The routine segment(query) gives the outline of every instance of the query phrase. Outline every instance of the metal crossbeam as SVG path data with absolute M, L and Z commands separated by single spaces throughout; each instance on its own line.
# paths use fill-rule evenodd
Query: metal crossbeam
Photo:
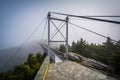
M 58 32 L 57 30 L 51 38 L 51 41 L 53 39 Z M 65 23 L 59 28 L 59 27 L 58 25 L 59 30 L 61 30 L 65 24 Z
M 61 32 L 59 28 L 58 30 L 58 28 L 54 23 L 51 19 L 51 21 L 52 23 L 57 30 L 62 36 L 65 40 L 65 38 L 64 36 Z
M 65 41 L 60 41 L 56 40 L 58 41 L 49 41 L 52 42 L 67 42 Z
M 57 18 L 52 18 L 52 17 L 49 19 L 54 20 L 61 21 L 65 22 L 66 20 L 59 19 Z

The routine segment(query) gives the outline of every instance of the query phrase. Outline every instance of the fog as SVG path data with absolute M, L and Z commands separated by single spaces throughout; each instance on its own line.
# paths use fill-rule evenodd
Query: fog
M 40 23 L 47 15 L 48 12 L 51 11 L 69 14 L 73 14 L 82 16 L 95 15 L 119 15 L 120 13 L 120 5 L 119 7 L 120 0 L 9 0 L 11 1 L 4 0 L 0 0 L 0 49 L 8 48 L 13 46 L 17 46 L 21 45 Z M 120 40 L 120 26 L 117 24 L 108 23 L 82 19 L 75 18 L 70 20 L 72 22 L 86 28 L 101 34 L 107 36 L 108 36 L 115 40 Z M 94 34 L 75 27 L 71 25 L 69 25 L 69 45 L 73 40 L 75 41 L 80 40 L 78 39 L 82 38 L 87 41 L 87 42 L 92 43 L 100 44 L 106 40 L 106 39 L 103 38 Z M 38 40 L 36 41 L 41 40 L 42 32 L 43 34 L 44 29 L 45 21 L 36 31 L 28 41 L 28 42 Z M 104 19 L 108 19 L 113 20 L 120 21 L 120 17 L 116 17 L 118 18 L 102 18 Z M 47 28 L 44 34 L 43 40 L 46 40 L 47 38 Z M 57 36 L 57 38 L 62 39 L 60 36 Z M 54 28 L 53 31 L 55 30 Z

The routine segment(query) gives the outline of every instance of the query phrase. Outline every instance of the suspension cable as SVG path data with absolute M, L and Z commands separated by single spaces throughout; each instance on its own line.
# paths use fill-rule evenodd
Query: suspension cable
M 76 17 L 86 19 L 98 21 L 105 22 L 109 23 L 120 24 L 120 22 L 119 21 L 109 20 L 105 19 L 93 18 L 96 17 L 120 17 L 120 16 L 81 16 L 68 14 L 61 13 L 53 12 L 49 12 L 53 14 L 64 15 L 70 17 Z
M 70 24 L 82 29 L 88 31 L 92 33 L 100 36 L 104 38 L 109 38 L 103 35 L 93 31 L 83 27 L 70 22 L 69 21 Z M 119 42 L 113 39 L 111 39 L 112 41 L 117 42 Z
M 42 39 L 44 35 L 46 29 L 47 23 L 47 18 L 46 20 L 43 32 L 42 33 L 40 40 L 41 43 L 42 41 Z
M 47 18 L 44 18 L 42 22 L 34 29 L 31 33 L 24 41 L 17 49 L 13 54 L 3 65 L 0 69 L 1 70 L 6 67 L 9 62 L 12 61 L 13 57 L 15 57 L 18 53 L 20 50 L 26 43 L 31 37 L 38 29 Z

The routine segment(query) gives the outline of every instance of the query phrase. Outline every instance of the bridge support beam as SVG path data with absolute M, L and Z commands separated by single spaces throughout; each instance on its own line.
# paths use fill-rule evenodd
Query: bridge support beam
M 50 57 L 50 15 L 51 17 L 50 13 L 50 11 L 47 16 L 48 20 L 48 54 Z
M 66 58 L 68 61 L 68 15 L 66 18 Z
M 47 16 L 48 20 L 48 54 L 51 58 L 51 54 L 50 51 L 51 53 L 50 48 L 50 43 L 55 42 L 53 43 L 58 42 L 65 42 L 66 52 L 65 57 L 68 61 L 68 16 L 64 19 L 62 19 L 51 17 L 50 11 Z M 58 25 L 57 27 L 53 22 L 53 20 L 56 21 L 65 22 L 66 26 L 66 36 L 64 36 L 60 30 L 62 29 L 60 28 L 59 30 Z M 51 23 L 53 23 L 54 25 L 57 30 L 57 31 L 54 35 L 53 37 L 52 35 L 52 39 L 50 33 L 51 33 L 51 29 L 50 26 L 51 28 Z M 62 40 L 52 40 L 53 38 L 57 33 L 60 33 L 64 39 L 65 40 L 60 41 Z

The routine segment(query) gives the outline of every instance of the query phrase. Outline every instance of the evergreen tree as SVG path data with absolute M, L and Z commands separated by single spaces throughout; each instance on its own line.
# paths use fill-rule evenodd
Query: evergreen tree
M 38 62 L 37 59 L 34 55 L 33 53 L 30 53 L 27 60 L 27 64 L 30 65 L 31 69 L 32 67 L 33 69 Z
M 66 50 L 64 44 L 61 44 L 59 48 L 59 51 L 63 52 L 64 54 Z
M 41 56 L 42 58 L 41 53 L 37 53 L 36 56 L 36 57 L 39 63 L 40 61 L 41 63 Z

